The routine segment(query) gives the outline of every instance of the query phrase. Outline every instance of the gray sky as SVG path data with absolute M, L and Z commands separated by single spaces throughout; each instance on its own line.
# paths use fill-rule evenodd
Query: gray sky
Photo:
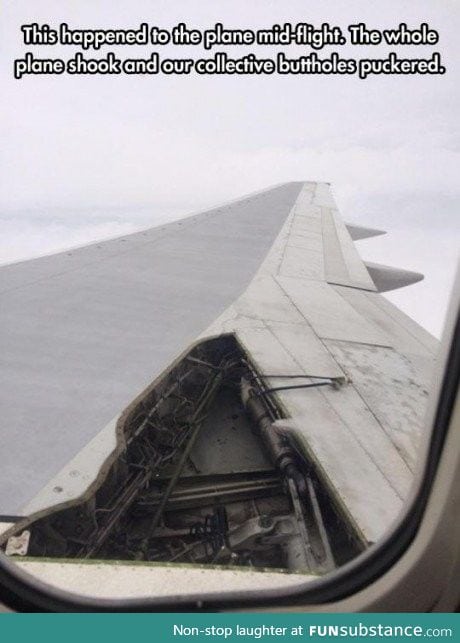
M 365 258 L 425 272 L 426 281 L 388 296 L 435 334 L 439 334 L 456 261 L 459 237 L 459 47 L 460 13 L 457 2 L 449 1 L 297 1 L 189 0 L 175 1 L 133 0 L 123 3 L 87 0 L 4 0 L 2 4 L 0 48 L 2 95 L 1 116 L 0 263 L 29 257 L 100 238 L 126 233 L 278 182 L 301 179 L 330 181 L 344 219 L 387 229 L 390 235 L 360 243 L 360 251 Z M 277 22 L 331 22 L 343 27 L 360 20 L 375 28 L 390 28 L 404 21 L 415 27 L 425 20 L 440 32 L 439 48 L 449 72 L 443 77 L 376 77 L 364 81 L 348 77 L 28 77 L 16 82 L 12 75 L 12 60 L 27 51 L 57 56 L 63 49 L 26 48 L 22 43 L 21 24 L 35 22 L 56 26 L 65 20 L 72 27 L 137 27 L 142 22 L 169 27 L 181 21 L 196 27 L 210 27 L 218 20 L 231 27 L 268 27 Z M 119 54 L 147 55 L 152 48 L 116 49 Z M 405 50 L 408 55 L 431 55 L 432 47 Z M 63 54 L 68 58 L 78 49 L 65 47 Z M 371 53 L 384 55 L 388 50 L 382 46 Z M 344 47 L 344 57 L 353 52 Z M 355 54 L 366 55 L 361 47 Z

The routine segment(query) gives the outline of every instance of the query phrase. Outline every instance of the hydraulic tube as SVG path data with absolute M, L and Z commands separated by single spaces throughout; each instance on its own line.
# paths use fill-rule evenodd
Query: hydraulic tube
M 248 414 L 251 418 L 258 430 L 272 462 L 284 477 L 294 480 L 300 496 L 306 495 L 307 490 L 305 478 L 296 463 L 295 453 L 285 438 L 273 423 L 268 409 L 256 390 L 247 379 L 242 378 L 241 383 L 241 396 L 243 404 Z

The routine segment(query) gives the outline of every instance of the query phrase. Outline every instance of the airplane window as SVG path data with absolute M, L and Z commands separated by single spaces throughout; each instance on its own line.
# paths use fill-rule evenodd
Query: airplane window
M 458 144 L 458 2 L 228 1 L 41 2 L 3 2 L 1 18 L 0 233 L 0 602 L 58 611 L 85 607 L 205 610 L 353 602 L 352 611 L 378 611 L 383 605 L 366 596 L 413 561 L 429 518 L 435 533 L 438 519 L 429 512 L 444 475 L 454 477 L 456 445 L 451 445 L 454 389 L 458 386 L 456 319 L 459 287 Z M 437 561 L 460 560 L 450 524 L 443 549 L 423 578 L 405 586 L 407 599 L 431 590 L 433 576 L 448 578 Z M 456 495 L 447 509 L 438 498 L 439 515 L 454 514 Z M 394 609 L 401 607 L 386 585 Z

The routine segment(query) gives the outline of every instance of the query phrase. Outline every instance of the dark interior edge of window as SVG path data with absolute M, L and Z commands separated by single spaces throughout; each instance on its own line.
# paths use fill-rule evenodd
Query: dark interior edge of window
M 458 316 L 445 370 L 432 433 L 424 476 L 417 496 L 410 510 L 400 524 L 389 537 L 340 569 L 329 578 L 313 581 L 306 590 L 279 591 L 276 595 L 253 597 L 249 594 L 233 595 L 231 599 L 204 599 L 198 604 L 196 599 L 179 603 L 170 598 L 160 599 L 140 599 L 114 600 L 78 597 L 54 588 L 46 589 L 42 583 L 25 581 L 10 568 L 13 564 L 5 566 L 0 559 L 0 599 L 11 609 L 22 612 L 154 612 L 223 611 L 229 609 L 247 609 L 259 607 L 286 607 L 307 604 L 313 605 L 341 600 L 359 591 L 380 577 L 398 560 L 411 544 L 422 520 L 442 451 L 460 380 L 460 318 Z

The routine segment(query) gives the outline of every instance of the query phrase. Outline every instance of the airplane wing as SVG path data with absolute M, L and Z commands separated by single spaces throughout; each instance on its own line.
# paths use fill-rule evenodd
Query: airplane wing
M 181 366 L 183 356 L 200 361 L 190 349 L 217 338 L 233 337 L 263 387 L 262 397 L 272 399 L 278 410 L 274 422 L 305 456 L 329 499 L 339 509 L 355 539 L 366 545 L 376 541 L 398 515 L 411 486 L 422 431 L 424 409 L 438 342 L 379 293 L 416 282 L 420 274 L 362 262 L 353 240 L 381 233 L 343 223 L 327 183 L 297 182 L 278 186 L 184 219 L 128 236 L 1 268 L 2 430 L 4 447 L 0 456 L 0 513 L 7 517 L 41 515 L 53 505 L 77 502 L 91 485 L 100 484 L 107 472 L 106 464 L 124 441 L 119 430 L 135 406 L 157 390 L 163 374 Z M 226 451 L 215 452 L 224 462 L 232 447 L 227 442 Z

